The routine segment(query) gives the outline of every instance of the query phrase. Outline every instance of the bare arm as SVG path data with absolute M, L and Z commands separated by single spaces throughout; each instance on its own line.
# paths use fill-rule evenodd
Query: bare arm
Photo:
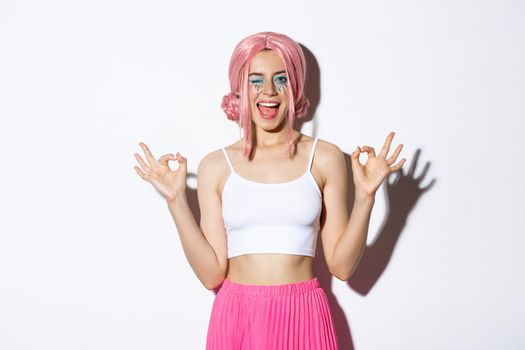
M 341 280 L 345 281 L 350 278 L 357 266 L 365 250 L 371 214 L 375 200 L 375 196 L 357 193 L 355 195 L 352 212 L 349 220 L 338 240 L 333 255 L 333 262 Z
M 344 156 L 341 150 L 334 145 L 330 156 L 325 157 L 331 170 L 327 177 L 324 192 L 326 211 L 326 219 L 323 231 L 323 244 L 327 243 L 327 249 L 331 254 L 327 255 L 328 263 L 335 276 L 342 280 L 348 280 L 357 266 L 365 250 L 368 231 L 371 214 L 375 201 L 375 193 L 387 175 L 400 169 L 406 159 L 393 166 L 401 150 L 402 145 L 398 146 L 392 156 L 386 159 L 394 133 L 391 132 L 377 157 L 373 148 L 369 146 L 359 147 L 351 154 L 355 188 L 355 195 L 352 213 L 348 220 L 346 204 L 347 186 L 346 188 L 347 177 Z M 360 165 L 359 156 L 360 152 L 368 152 L 368 159 L 365 165 Z
M 188 204 L 186 194 L 184 193 L 167 202 L 169 210 L 175 222 L 184 252 L 189 263 L 196 275 L 206 288 L 212 290 L 222 282 L 226 275 L 228 263 L 227 258 L 226 237 L 221 212 L 221 202 L 217 190 L 217 173 L 212 165 L 213 157 L 210 153 L 201 160 L 198 170 L 198 185 L 197 189 L 199 205 L 201 212 L 201 223 L 198 225 Z
M 322 218 L 321 234 L 326 262 L 331 274 L 341 280 L 347 280 L 357 265 L 365 247 L 368 227 L 368 219 L 370 215 L 371 207 L 363 206 L 355 202 L 350 220 L 347 208 L 347 173 L 344 155 L 340 148 L 326 141 L 321 144 L 323 156 L 319 158 L 322 168 L 331 170 L 325 174 L 325 184 L 323 190 L 323 202 L 324 210 Z
M 188 204 L 186 190 L 187 159 L 181 155 L 165 154 L 157 160 L 146 145 L 142 141 L 140 145 L 144 152 L 146 161 L 137 153 L 133 154 L 142 168 L 134 167 L 138 175 L 153 185 L 165 199 L 176 225 L 186 257 L 197 276 L 206 288 L 213 289 L 225 278 L 228 264 L 226 235 L 221 214 L 221 203 L 217 188 L 217 161 L 222 161 L 217 156 L 220 152 L 216 151 L 209 154 L 202 159 L 199 165 L 198 176 L 198 190 L 199 204 L 201 211 L 201 228 L 197 224 Z M 169 169 L 168 160 L 178 161 L 179 167 L 175 170 Z
M 177 229 L 185 255 L 191 267 L 201 282 L 206 288 L 212 290 L 215 286 L 215 281 L 220 280 L 221 273 L 217 258 L 212 247 L 205 237 L 201 230 L 197 224 L 188 204 L 187 199 L 182 197 L 168 203 L 169 210 L 175 222 Z

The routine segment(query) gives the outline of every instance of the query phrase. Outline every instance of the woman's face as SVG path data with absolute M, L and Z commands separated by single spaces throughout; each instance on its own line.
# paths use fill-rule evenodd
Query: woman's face
M 285 69 L 284 63 L 278 54 L 272 50 L 266 50 L 258 53 L 254 58 L 249 69 L 248 81 L 249 85 L 249 100 L 251 116 L 251 120 L 259 127 L 266 130 L 274 129 L 280 126 L 286 118 L 288 109 L 287 91 L 288 87 L 287 83 L 288 79 Z

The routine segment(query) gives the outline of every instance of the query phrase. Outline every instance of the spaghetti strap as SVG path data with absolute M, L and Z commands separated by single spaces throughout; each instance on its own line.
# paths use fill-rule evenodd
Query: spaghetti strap
M 224 147 L 223 146 L 222 150 L 224 154 L 231 171 L 234 172 L 235 172 L 233 168 L 232 164 L 226 151 Z
M 314 155 L 315 149 L 318 139 L 318 137 L 315 137 L 311 150 L 311 152 L 309 158 L 307 171 L 309 171 L 311 169 L 313 157 Z

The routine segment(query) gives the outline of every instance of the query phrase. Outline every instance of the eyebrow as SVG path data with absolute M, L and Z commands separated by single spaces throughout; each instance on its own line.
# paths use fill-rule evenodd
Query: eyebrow
M 250 73 L 249 76 L 253 75 L 262 76 L 264 75 L 262 73 L 252 72 L 254 73 Z M 283 74 L 281 73 L 286 73 L 286 71 L 284 70 L 280 71 L 279 71 L 273 74 L 274 75 Z

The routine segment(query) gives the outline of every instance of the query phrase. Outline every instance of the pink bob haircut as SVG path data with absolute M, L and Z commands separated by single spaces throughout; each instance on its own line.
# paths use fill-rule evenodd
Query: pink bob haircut
M 287 93 L 288 103 L 287 124 L 288 122 L 287 153 L 291 158 L 295 151 L 295 145 L 292 139 L 292 128 L 295 117 L 301 118 L 305 116 L 310 103 L 303 93 L 306 73 L 306 63 L 303 51 L 298 43 L 286 35 L 273 32 L 261 32 L 242 39 L 235 48 L 232 54 L 229 65 L 229 76 L 231 92 L 223 97 L 221 106 L 228 119 L 236 121 L 243 132 L 243 138 L 244 142 L 243 155 L 248 157 L 252 148 L 250 109 L 248 98 L 248 74 L 251 63 L 256 54 L 264 50 L 274 50 L 283 60 L 288 78 L 287 90 L 292 93 Z

